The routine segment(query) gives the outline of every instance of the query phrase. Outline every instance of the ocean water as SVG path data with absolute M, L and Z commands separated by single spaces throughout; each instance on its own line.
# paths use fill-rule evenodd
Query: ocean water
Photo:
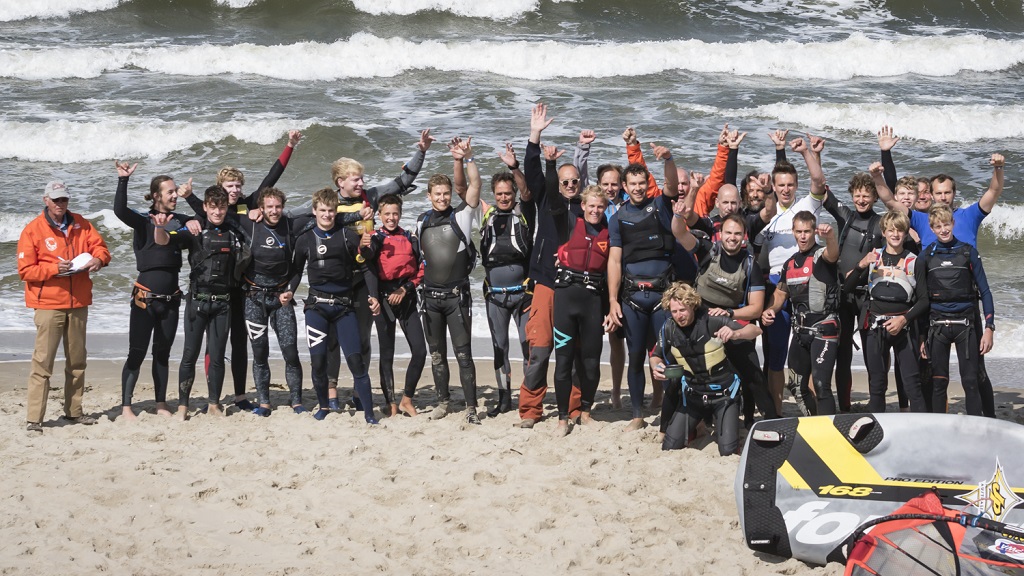
M 844 199 L 847 180 L 877 159 L 876 130 L 889 123 L 903 139 L 893 151 L 900 175 L 954 175 L 964 202 L 974 202 L 988 185 L 990 153 L 1007 155 L 1006 186 L 1001 202 L 985 222 L 979 243 L 995 295 L 999 329 L 993 356 L 1010 362 L 1024 356 L 1024 279 L 1019 240 L 1024 234 L 1024 203 L 1020 167 L 1024 154 L 1024 12 L 1020 1 L 984 0 L 729 0 L 724 2 L 575 0 L 26 0 L 0 3 L 0 191 L 0 262 L 0 331 L 15 333 L 33 328 L 16 271 L 15 248 L 20 229 L 41 210 L 41 188 L 51 178 L 65 179 L 73 193 L 71 208 L 96 222 L 114 253 L 114 263 L 97 275 L 90 331 L 124 336 L 134 264 L 128 229 L 113 216 L 111 204 L 116 184 L 115 159 L 140 163 L 129 192 L 134 208 L 145 209 L 143 198 L 150 177 L 166 173 L 204 189 L 223 165 L 241 167 L 254 187 L 279 153 L 291 127 L 306 134 L 279 185 L 296 205 L 330 182 L 329 163 L 342 155 L 362 160 L 370 183 L 391 179 L 412 153 L 419 129 L 431 127 L 441 143 L 453 136 L 471 136 L 484 175 L 502 167 L 496 153 L 507 141 L 524 151 L 532 103 L 547 102 L 555 119 L 543 141 L 571 150 L 580 129 L 597 131 L 590 165 L 625 161 L 620 133 L 634 125 L 643 141 L 669 145 L 680 165 L 706 172 L 715 156 L 713 144 L 723 123 L 749 132 L 740 153 L 740 172 L 771 167 L 775 154 L 766 133 L 779 127 L 828 138 L 823 163 L 832 188 Z M 423 173 L 451 172 L 450 158 L 439 142 L 429 152 Z M 416 192 L 407 205 L 405 224 L 428 205 Z M 31 343 L 9 337 L 14 355 L 26 353 Z M 486 319 L 477 313 L 474 330 L 486 335 Z

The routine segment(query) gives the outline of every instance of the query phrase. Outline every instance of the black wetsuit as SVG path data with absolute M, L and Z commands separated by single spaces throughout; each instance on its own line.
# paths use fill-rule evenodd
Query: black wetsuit
M 474 221 L 479 215 L 479 207 L 473 208 L 463 202 L 456 208 L 449 208 L 442 212 L 431 210 L 421 215 L 417 223 L 417 234 L 424 263 L 423 300 L 423 317 L 425 337 L 431 356 L 431 368 L 440 403 L 446 411 L 450 399 L 446 333 L 451 337 L 467 407 L 472 417 L 476 409 L 476 376 L 471 347 L 471 295 L 469 275 L 475 260 L 475 249 L 469 236 Z
M 253 375 L 259 404 L 270 405 L 269 328 L 273 327 L 286 365 L 285 378 L 289 391 L 289 404 L 294 407 L 302 407 L 302 369 L 297 350 L 297 326 L 294 308 L 294 298 L 283 306 L 280 301 L 280 295 L 288 290 L 288 285 L 293 274 L 291 267 L 293 259 L 294 233 L 298 232 L 288 218 L 283 217 L 276 226 L 271 226 L 264 220 L 257 223 L 247 219 L 243 221 L 244 231 L 252 252 L 252 262 L 244 277 L 242 288 L 245 294 L 244 309 L 244 322 L 253 352 Z M 256 413 L 267 415 L 264 409 Z
M 127 207 L 128 177 L 119 177 L 114 202 L 114 214 L 125 224 L 133 229 L 133 250 L 135 254 L 139 275 L 133 288 L 130 306 L 128 357 L 122 371 L 122 406 L 131 406 L 134 389 L 140 374 L 140 369 L 152 338 L 152 375 L 157 403 L 165 403 L 169 372 L 169 356 L 178 325 L 181 297 L 178 282 L 182 261 L 181 249 L 173 245 L 158 246 L 154 240 L 154 227 L 149 215 L 154 213 L 141 214 Z M 181 227 L 188 218 L 174 213 L 172 226 Z
M 224 355 L 231 314 L 230 299 L 238 286 L 242 268 L 246 263 L 239 260 L 243 251 L 244 239 L 240 231 L 226 220 L 222 226 L 215 226 L 207 222 L 202 232 L 196 236 L 184 228 L 171 232 L 171 243 L 188 248 L 191 268 L 189 292 L 186 299 L 186 321 L 183 355 L 179 370 L 179 406 L 183 405 L 187 408 L 195 374 L 195 364 L 201 350 L 205 333 L 209 360 L 207 376 L 210 404 L 219 404 L 224 375 Z
M 709 316 L 705 307 L 695 309 L 693 323 L 681 328 L 671 317 L 662 327 L 651 356 L 660 358 L 668 365 L 682 365 L 685 374 L 682 380 L 670 379 L 666 381 L 664 402 L 668 407 L 669 421 L 666 426 L 662 450 L 684 449 L 693 439 L 699 422 L 707 418 L 713 418 L 720 455 L 734 454 L 738 447 L 739 403 L 739 378 L 726 356 L 723 343 L 714 336 L 724 325 L 738 331 L 740 324 L 725 316 Z
M 307 278 L 309 293 L 304 309 L 307 341 L 311 358 L 313 383 L 320 408 L 314 417 L 321 421 L 329 412 L 328 385 L 327 340 L 328 334 L 334 334 L 353 376 L 355 393 L 360 400 L 365 420 L 369 423 L 377 423 L 373 411 L 372 391 L 367 364 L 363 361 L 353 288 L 357 267 L 355 256 L 358 252 L 359 236 L 337 223 L 328 232 L 314 226 L 296 238 L 293 268 L 295 274 L 288 287 L 292 292 L 297 288 L 302 274 L 308 267 Z M 377 290 L 376 275 L 363 266 L 364 282 L 375 294 Z

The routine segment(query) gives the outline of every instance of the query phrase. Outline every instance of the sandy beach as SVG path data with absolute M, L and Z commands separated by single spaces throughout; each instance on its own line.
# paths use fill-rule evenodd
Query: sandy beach
M 84 409 L 101 420 L 96 426 L 67 425 L 60 420 L 62 391 L 51 392 L 44 434 L 30 436 L 24 429 L 26 362 L 6 363 L 0 398 L 0 425 L 4 458 L 0 569 L 3 573 L 260 574 L 328 574 L 343 566 L 353 573 L 386 572 L 420 574 L 527 572 L 621 574 L 839 574 L 840 566 L 810 567 L 800 562 L 755 554 L 745 547 L 738 525 L 732 485 L 739 457 L 719 457 L 710 437 L 700 438 L 697 449 L 661 452 L 655 425 L 631 434 L 622 431 L 629 412 L 609 408 L 609 382 L 603 382 L 595 412 L 599 428 L 577 427 L 567 438 L 554 438 L 554 420 L 545 420 L 533 430 L 518 430 L 514 411 L 469 428 L 458 413 L 436 422 L 425 417 L 436 396 L 426 383 L 416 397 L 422 416 L 384 419 L 381 426 L 369 427 L 350 410 L 320 422 L 284 409 L 265 419 L 231 409 L 227 417 L 198 415 L 183 423 L 145 412 L 136 423 L 118 421 L 120 361 L 91 361 Z M 1019 418 L 1020 395 L 1004 392 L 999 395 L 1001 417 Z M 136 394 L 142 408 L 153 411 L 152 388 L 142 380 Z M 274 401 L 286 399 L 284 387 L 274 384 Z M 855 400 L 866 401 L 862 374 Z M 495 392 L 488 386 L 482 396 L 489 407 Z M 478 362 L 479 374 L 490 374 L 490 362 Z M 786 414 L 796 414 L 790 400 Z

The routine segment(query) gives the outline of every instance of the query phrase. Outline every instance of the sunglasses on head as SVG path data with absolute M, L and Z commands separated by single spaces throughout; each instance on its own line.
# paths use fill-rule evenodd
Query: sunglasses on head
M 573 178 L 571 179 L 561 180 L 561 185 L 564 186 L 575 185 L 579 183 L 580 179 L 578 178 Z

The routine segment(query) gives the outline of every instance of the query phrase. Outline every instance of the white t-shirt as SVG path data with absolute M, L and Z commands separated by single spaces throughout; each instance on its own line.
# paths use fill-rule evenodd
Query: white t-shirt
M 791 256 L 797 252 L 797 244 L 792 230 L 793 224 L 793 218 L 798 212 L 809 211 L 817 218 L 822 207 L 824 196 L 818 198 L 808 195 L 793 203 L 790 207 L 785 209 L 779 204 L 779 211 L 776 215 L 756 237 L 755 243 L 761 246 L 762 254 L 767 250 L 770 274 L 779 274 L 783 265 Z

